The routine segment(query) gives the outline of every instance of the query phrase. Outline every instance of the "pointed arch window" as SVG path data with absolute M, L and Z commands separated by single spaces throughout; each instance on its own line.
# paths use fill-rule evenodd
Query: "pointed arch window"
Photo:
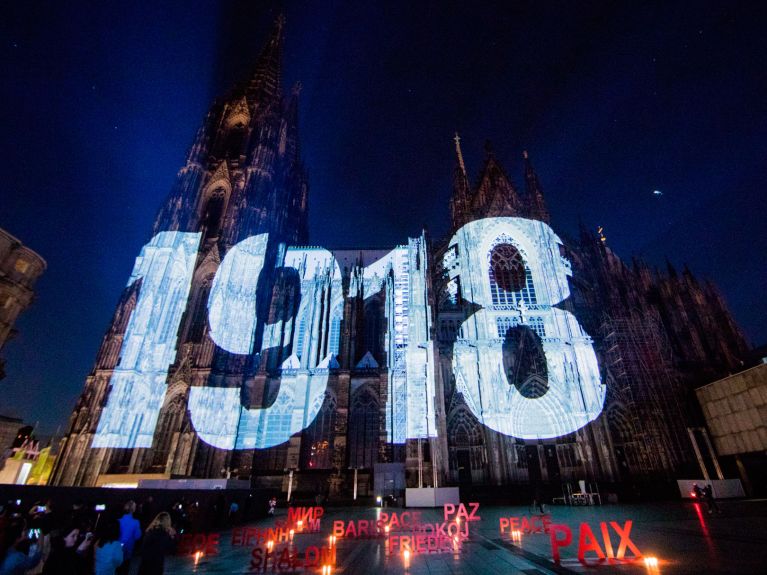
M 357 389 L 353 394 L 349 427 L 349 466 L 359 468 L 371 468 L 378 458 L 380 425 L 380 405 L 373 391 L 367 385 Z
M 340 345 L 341 325 L 341 316 L 342 310 L 338 309 L 333 314 L 330 323 L 328 347 L 328 352 L 337 356 L 339 352 Z
M 300 320 L 299 318 L 298 322 L 295 347 L 293 352 L 299 359 L 302 357 L 304 344 L 307 325 L 306 318 L 306 310 L 305 308 L 299 311 Z
M 489 278 L 493 305 L 516 305 L 520 297 L 526 305 L 536 305 L 537 301 L 531 273 L 518 249 L 510 243 L 500 243 L 491 250 L 489 257 Z
M 204 279 L 199 289 L 195 307 L 189 329 L 189 333 L 188 340 L 194 342 L 201 342 L 206 332 L 208 319 L 208 302 L 213 275 Z
M 224 211 L 226 199 L 226 193 L 223 187 L 219 187 L 211 193 L 207 200 L 203 213 L 202 226 L 204 230 L 204 239 L 210 239 L 217 238 L 223 222 Z
M 323 405 L 314 421 L 302 434 L 301 451 L 302 469 L 329 469 L 334 465 L 332 456 L 335 433 L 336 413 L 336 401 L 332 394 L 326 393 L 323 399 Z
M 381 307 L 378 301 L 373 300 L 366 303 L 364 310 L 365 328 L 365 348 L 372 354 L 374 358 L 381 358 L 380 353 L 381 329 L 382 325 L 381 316 Z
M 178 397 L 165 407 L 158 418 L 158 422 L 155 434 L 155 446 L 153 452 L 152 467 L 164 469 L 170 454 L 171 443 L 175 432 L 180 431 L 180 429 L 185 411 L 185 405 L 183 397 Z

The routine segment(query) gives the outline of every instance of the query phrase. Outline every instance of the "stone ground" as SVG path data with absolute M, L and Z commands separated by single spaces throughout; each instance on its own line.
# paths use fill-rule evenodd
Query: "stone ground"
M 482 521 L 470 523 L 468 540 L 463 543 L 459 552 L 442 554 L 423 554 L 411 556 L 408 567 L 401 553 L 388 553 L 387 539 L 338 539 L 335 564 L 332 574 L 410 574 L 415 575 L 486 574 L 617 573 L 632 574 L 767 573 L 767 500 L 719 502 L 722 513 L 709 515 L 705 509 L 691 503 L 668 503 L 587 507 L 549 507 L 553 524 L 566 524 L 573 530 L 573 544 L 562 549 L 561 564 L 552 563 L 550 537 L 545 534 L 524 534 L 518 542 L 499 532 L 499 517 L 530 515 L 527 507 L 483 507 L 478 511 Z M 650 568 L 642 561 L 617 565 L 597 562 L 592 552 L 590 564 L 582 565 L 577 561 L 578 525 L 588 522 L 601 545 L 600 521 L 615 521 L 622 525 L 627 520 L 634 521 L 630 537 L 644 555 L 659 557 L 658 568 Z M 265 571 L 251 570 L 251 546 L 233 547 L 231 530 L 221 533 L 220 553 L 214 557 L 202 556 L 196 566 L 191 556 L 174 556 L 166 561 L 166 574 L 283 573 L 321 573 L 320 567 L 273 570 L 271 562 Z M 313 545 L 326 545 L 334 520 L 375 519 L 380 511 L 373 508 L 326 508 L 319 534 L 295 534 L 292 549 L 302 551 Z M 442 521 L 441 510 L 422 510 L 422 522 Z M 252 523 L 253 528 L 274 526 L 275 518 Z M 612 545 L 617 549 L 618 536 L 613 532 Z M 284 508 L 276 519 L 287 519 Z M 277 551 L 289 546 L 277 544 Z M 404 509 L 385 509 L 400 512 Z

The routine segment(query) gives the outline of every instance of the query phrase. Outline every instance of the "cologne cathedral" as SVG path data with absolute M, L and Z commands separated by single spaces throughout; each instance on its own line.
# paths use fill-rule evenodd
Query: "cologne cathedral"
M 348 495 L 355 477 L 361 494 L 382 493 L 384 475 L 398 474 L 397 486 L 486 486 L 587 481 L 607 484 L 667 480 L 697 474 L 691 427 L 700 425 L 691 390 L 739 366 L 749 349 L 715 285 L 697 280 L 689 270 L 653 269 L 641 261 L 623 262 L 600 234 L 582 229 L 578 237 L 554 236 L 542 186 L 526 151 L 522 186 L 514 184 L 489 147 L 479 177 L 470 179 L 456 134 L 450 232 L 443 239 L 424 234 L 390 250 L 328 250 L 307 244 L 309 184 L 301 157 L 298 132 L 299 86 L 283 95 L 280 74 L 284 23 L 278 19 L 249 79 L 213 104 L 156 219 L 151 239 L 138 258 L 71 417 L 52 480 L 57 485 L 93 486 L 115 476 L 178 478 L 242 478 L 259 487 L 284 487 L 288 469 L 301 489 Z M 562 273 L 561 298 L 547 300 L 529 252 L 501 233 L 482 251 L 465 241 L 484 222 L 499 222 L 522 232 L 532 230 L 554 246 L 544 257 Z M 574 379 L 592 385 L 583 394 L 584 412 L 544 426 L 533 407 L 555 394 L 554 377 L 578 369 L 594 365 L 591 373 Z M 487 384 L 504 386 L 520 397 L 513 414 L 503 413 L 504 400 L 481 399 Z M 479 352 L 480 336 L 493 341 L 501 358 L 485 373 Z M 480 306 L 498 332 L 483 336 L 470 320 L 481 315 Z M 481 306 L 473 291 L 482 288 L 490 294 Z M 471 279 L 469 257 L 483 268 Z M 562 363 L 549 360 L 553 349 L 562 349 Z

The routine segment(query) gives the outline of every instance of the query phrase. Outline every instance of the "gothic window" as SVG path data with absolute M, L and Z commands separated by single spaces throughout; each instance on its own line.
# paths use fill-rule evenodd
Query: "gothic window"
M 332 354 L 338 355 L 340 346 L 341 324 L 341 320 L 342 308 L 338 308 L 333 314 L 331 318 L 329 333 L 328 351 Z
M 306 318 L 307 309 L 304 308 L 299 311 L 300 318 L 298 321 L 298 323 L 295 348 L 293 353 L 300 359 L 302 357 L 307 325 Z
M 380 305 L 378 301 L 373 300 L 367 303 L 364 310 L 365 326 L 365 345 L 366 351 L 370 351 L 375 358 L 380 359 L 381 320 Z
M 480 472 L 483 468 L 482 439 L 481 432 L 476 421 L 469 413 L 465 407 L 459 407 L 450 415 L 448 423 L 448 446 L 450 454 L 451 467 L 455 470 L 465 462 L 469 464 L 469 469 L 465 469 L 464 472 Z
M 521 325 L 524 325 L 528 327 L 540 337 L 546 337 L 543 318 L 539 317 L 527 317 L 524 324 L 520 323 L 520 319 L 517 315 L 510 317 L 500 317 L 496 318 L 497 333 L 499 338 L 505 338 L 511 329 Z
M 218 188 L 212 192 L 207 200 L 205 208 L 203 212 L 203 217 L 202 221 L 204 232 L 204 239 L 210 239 L 218 237 L 224 214 L 226 196 L 224 188 Z
M 152 463 L 153 467 L 158 468 L 165 468 L 168 458 L 171 444 L 174 433 L 179 430 L 185 409 L 183 398 L 179 396 L 166 406 L 159 416 L 155 434 L 155 446 Z
M 336 400 L 332 395 L 326 392 L 322 399 L 323 405 L 314 421 L 302 434 L 301 449 L 301 468 L 306 469 L 328 469 L 332 467 L 332 456 L 336 415 Z
M 188 341 L 197 342 L 201 342 L 206 332 L 208 317 L 208 302 L 212 280 L 212 276 L 204 279 L 199 288 L 196 303 L 192 317 L 191 323 L 189 329 Z
M 274 445 L 282 442 L 284 437 L 290 435 L 290 428 L 293 411 L 293 400 L 292 393 L 283 391 L 287 386 L 283 383 L 282 388 L 272 385 L 266 394 L 265 403 L 268 404 L 273 402 L 266 418 L 266 428 L 265 435 L 266 443 Z M 271 398 L 276 394 L 276 399 Z
M 238 122 L 229 128 L 226 134 L 225 144 L 224 147 L 226 156 L 236 160 L 243 152 L 242 148 L 245 134 L 245 126 L 242 122 Z
M 500 243 L 493 248 L 489 255 L 489 278 L 493 305 L 516 305 L 520 298 L 528 305 L 536 304 L 537 300 L 530 271 L 516 247 L 508 243 Z
M 357 468 L 372 468 L 377 459 L 379 444 L 380 414 L 380 405 L 373 391 L 367 386 L 362 386 L 353 393 L 351 405 L 351 412 L 349 424 L 349 466 Z

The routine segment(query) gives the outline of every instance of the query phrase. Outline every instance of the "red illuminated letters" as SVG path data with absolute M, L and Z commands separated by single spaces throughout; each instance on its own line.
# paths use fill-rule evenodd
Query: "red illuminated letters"
M 625 560 L 626 550 L 630 551 L 633 556 L 628 559 L 637 559 L 642 557 L 641 552 L 630 538 L 630 534 L 633 522 L 629 520 L 622 526 L 614 521 L 609 522 L 609 526 L 620 538 L 617 552 L 614 553 L 607 522 L 601 522 L 599 526 L 604 546 L 604 551 L 588 523 L 580 523 L 579 530 L 577 557 L 580 562 L 586 563 L 586 553 L 594 553 L 599 561 L 607 559 Z M 569 546 L 572 542 L 572 531 L 567 525 L 551 525 L 549 530 L 552 550 L 552 557 L 555 562 L 560 562 L 560 548 Z M 502 521 L 502 531 L 504 525 L 510 526 Z
M 452 515 L 452 520 L 459 521 L 462 519 L 466 521 L 480 521 L 482 517 L 477 514 L 480 504 L 478 503 L 470 502 L 468 504 L 470 511 L 467 511 L 465 504 L 459 504 L 457 508 L 454 504 L 445 504 L 443 508 L 444 520 L 446 521 L 450 521 Z

